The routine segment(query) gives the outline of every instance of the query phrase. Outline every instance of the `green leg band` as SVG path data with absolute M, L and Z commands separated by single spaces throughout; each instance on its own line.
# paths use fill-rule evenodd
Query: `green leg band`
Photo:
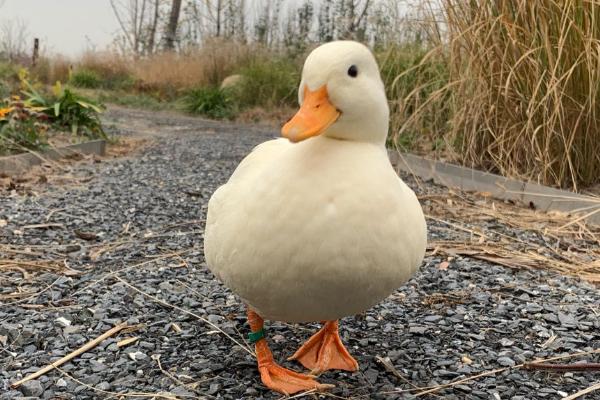
M 256 332 L 251 332 L 248 336 L 250 343 L 255 343 L 261 339 L 263 339 L 265 336 L 265 332 L 264 328 L 263 328 Z

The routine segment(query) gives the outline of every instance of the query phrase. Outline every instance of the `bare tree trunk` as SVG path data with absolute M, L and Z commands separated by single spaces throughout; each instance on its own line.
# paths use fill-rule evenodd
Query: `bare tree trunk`
M 169 20 L 165 40 L 165 45 L 166 49 L 170 50 L 174 50 L 175 46 L 175 41 L 177 29 L 180 13 L 182 0 L 173 0 Z
M 239 26 L 239 35 L 241 42 L 245 43 L 246 41 L 246 34 L 245 13 L 245 0 L 240 0 L 239 11 L 239 19 L 240 17 Z
M 147 46 L 147 53 L 153 53 L 154 51 L 155 44 L 156 40 L 156 35 L 157 27 L 159 16 L 159 0 L 155 0 L 154 9 L 154 13 L 152 23 L 150 30 L 149 35 Z
M 222 0 L 217 0 L 217 3 L 216 8 L 217 6 L 216 15 L 216 36 L 219 37 L 221 33 L 221 16 Z
M 136 39 L 137 43 L 136 50 L 138 53 L 143 51 L 146 43 L 147 43 L 144 37 L 143 25 L 145 18 L 146 4 L 146 0 L 142 0 L 141 8 L 137 22 L 137 27 L 134 21 L 134 28 L 136 31 Z M 136 0 L 136 11 L 138 4 Z
M 355 33 L 354 32 L 360 25 L 362 21 L 365 17 L 367 13 L 370 4 L 370 0 L 366 0 L 362 11 L 357 17 L 358 18 L 354 18 L 354 3 L 353 6 L 353 13 L 351 21 L 351 32 Z

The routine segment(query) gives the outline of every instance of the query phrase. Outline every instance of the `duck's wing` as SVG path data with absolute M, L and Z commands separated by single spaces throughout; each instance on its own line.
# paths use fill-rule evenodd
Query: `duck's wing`
M 208 266 L 215 272 L 215 266 L 217 270 L 221 244 L 219 238 L 232 232 L 226 232 L 235 225 L 232 220 L 243 218 L 246 212 L 243 200 L 252 186 L 250 183 L 266 168 L 270 168 L 275 158 L 292 145 L 287 139 L 277 139 L 265 142 L 255 147 L 249 155 L 244 158 L 235 170 L 227 183 L 218 188 L 211 197 L 208 204 L 204 237 L 204 250 Z
M 233 173 L 228 182 L 227 185 L 232 184 L 239 180 L 245 180 L 258 173 L 264 168 L 269 166 L 273 159 L 282 153 L 286 149 L 293 145 L 289 140 L 280 137 L 279 139 L 271 140 L 260 144 L 255 147 L 248 156 L 243 159 Z

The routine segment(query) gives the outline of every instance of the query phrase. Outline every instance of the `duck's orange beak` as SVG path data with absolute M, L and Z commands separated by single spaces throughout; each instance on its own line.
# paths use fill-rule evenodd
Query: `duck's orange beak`
M 320 134 L 338 119 L 340 112 L 336 107 L 332 105 L 329 99 L 326 85 L 324 85 L 315 91 L 311 91 L 305 85 L 304 94 L 304 99 L 301 107 L 294 117 L 283 126 L 282 131 L 282 136 L 295 143 Z

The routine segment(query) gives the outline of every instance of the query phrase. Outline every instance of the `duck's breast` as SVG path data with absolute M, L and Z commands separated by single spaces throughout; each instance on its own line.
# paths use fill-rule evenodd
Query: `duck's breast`
M 423 258 L 426 241 L 426 228 L 421 208 L 414 194 L 397 176 L 391 167 L 383 148 L 373 145 L 325 139 L 287 146 L 265 158 L 255 157 L 255 163 L 218 190 L 210 201 L 205 238 L 205 251 L 209 267 L 229 287 L 266 318 L 296 322 L 334 319 L 361 312 L 385 298 L 415 272 Z

